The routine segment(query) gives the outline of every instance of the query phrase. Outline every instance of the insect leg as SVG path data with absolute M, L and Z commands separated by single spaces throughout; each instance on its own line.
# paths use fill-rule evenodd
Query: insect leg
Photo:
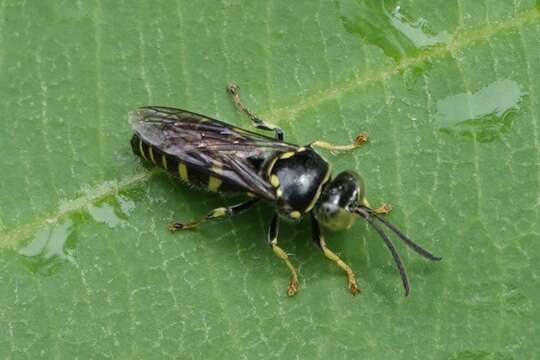
M 376 214 L 380 214 L 385 215 L 390 213 L 393 208 L 391 204 L 383 203 L 377 208 L 373 210 Z
M 316 245 L 322 250 L 324 255 L 330 260 L 332 261 L 346 273 L 348 281 L 348 287 L 352 294 L 355 295 L 361 291 L 357 284 L 355 276 L 350 266 L 341 260 L 338 255 L 331 251 L 326 245 L 326 243 L 322 235 L 319 223 L 312 214 L 311 220 L 312 222 L 312 238 Z
M 368 141 L 368 132 L 361 132 L 355 139 L 353 143 L 351 144 L 339 145 L 341 144 L 333 144 L 323 140 L 316 140 L 309 145 L 332 151 L 349 151 L 354 149 L 358 147 L 364 143 Z
M 275 254 L 285 262 L 291 273 L 291 277 L 287 292 L 288 296 L 293 296 L 297 292 L 298 286 L 298 279 L 296 271 L 294 267 L 290 261 L 286 252 L 281 248 L 277 245 L 277 241 L 279 229 L 279 220 L 278 215 L 276 212 L 273 217 L 269 227 L 267 240 L 272 249 Z
M 243 112 L 249 117 L 252 122 L 254 127 L 261 129 L 275 132 L 275 138 L 278 140 L 283 140 L 283 130 L 275 125 L 267 123 L 248 110 L 242 103 L 241 99 L 239 95 L 239 86 L 233 83 L 230 83 L 227 88 L 228 92 L 232 97 L 232 99 L 239 111 Z
M 259 199 L 258 198 L 254 198 L 247 201 L 234 205 L 227 207 L 222 207 L 214 209 L 207 214 L 207 215 L 196 221 L 187 223 L 180 223 L 176 222 L 169 225 L 169 230 L 173 232 L 180 230 L 190 229 L 198 227 L 201 224 L 208 221 L 229 216 L 235 215 L 243 211 L 248 209 L 254 205 Z
M 390 213 L 393 208 L 393 207 L 391 204 L 383 203 L 377 208 L 372 210 L 377 214 L 381 214 L 385 215 Z M 372 209 L 372 206 L 371 206 L 366 198 L 365 199 L 364 197 L 363 202 L 368 208 Z

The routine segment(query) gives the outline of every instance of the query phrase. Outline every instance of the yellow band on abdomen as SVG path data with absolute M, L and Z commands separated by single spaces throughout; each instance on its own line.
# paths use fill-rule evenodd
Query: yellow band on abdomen
M 178 166 L 178 172 L 180 177 L 183 181 L 187 182 L 189 181 L 188 176 L 188 170 L 186 165 L 182 162 L 180 162 Z
M 208 191 L 213 192 L 217 192 L 222 183 L 222 180 L 216 177 L 212 176 L 210 176 L 208 182 Z

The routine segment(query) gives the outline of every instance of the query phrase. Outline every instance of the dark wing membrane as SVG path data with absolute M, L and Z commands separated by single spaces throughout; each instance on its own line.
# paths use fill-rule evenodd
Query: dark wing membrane
M 187 164 L 239 187 L 260 197 L 275 201 L 275 189 L 262 177 L 261 164 L 280 152 L 296 150 L 298 146 L 273 139 L 247 130 L 236 128 L 223 122 L 195 113 L 179 109 L 163 107 L 144 107 L 131 112 L 129 116 L 129 122 L 134 131 L 145 141 L 167 154 L 178 158 Z

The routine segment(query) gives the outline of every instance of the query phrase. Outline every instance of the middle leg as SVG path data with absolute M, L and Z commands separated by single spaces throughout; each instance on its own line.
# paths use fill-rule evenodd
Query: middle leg
M 287 292 L 288 296 L 293 296 L 297 292 L 298 286 L 298 277 L 296 271 L 294 267 L 290 261 L 286 252 L 281 248 L 277 245 L 277 241 L 279 230 L 279 218 L 277 213 L 275 213 L 270 224 L 268 232 L 268 242 L 272 249 L 275 254 L 285 262 L 291 273 L 290 281 Z

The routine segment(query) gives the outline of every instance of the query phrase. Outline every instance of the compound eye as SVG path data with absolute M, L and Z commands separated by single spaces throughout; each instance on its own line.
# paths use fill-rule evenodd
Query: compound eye
M 357 197 L 356 202 L 358 203 L 362 203 L 365 196 L 365 187 L 363 179 L 359 174 L 354 173 L 355 177 L 355 181 L 357 189 Z

